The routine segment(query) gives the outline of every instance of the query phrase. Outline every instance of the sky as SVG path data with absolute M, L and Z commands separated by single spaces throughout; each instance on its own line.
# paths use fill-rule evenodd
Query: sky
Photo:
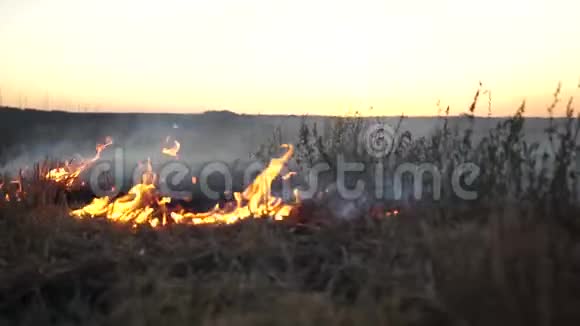
M 150 112 L 195 112 L 221 110 L 255 114 L 347 114 L 355 111 L 376 115 L 436 115 L 438 102 L 442 108 L 450 104 L 452 115 L 465 112 L 480 82 L 491 92 L 493 115 L 510 115 L 524 98 L 528 104 L 527 115 L 544 115 L 557 84 L 562 83 L 562 97 L 580 95 L 580 0 L 399 0 L 290 0 L 271 1 L 265 0 L 163 0 L 0 0 L 0 92 L 2 105 L 81 111 Z M 486 97 L 476 113 L 487 115 Z

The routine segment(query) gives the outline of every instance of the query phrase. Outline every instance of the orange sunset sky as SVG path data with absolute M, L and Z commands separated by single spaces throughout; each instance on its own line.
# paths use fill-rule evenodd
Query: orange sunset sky
M 294 0 L 290 1 L 178 0 L 153 1 L 141 0 L 0 0 L 0 84 L 2 105 L 56 109 L 100 111 L 195 112 L 226 109 L 242 113 L 282 114 L 341 114 L 358 109 L 364 113 L 372 105 L 372 114 L 391 115 L 435 115 L 437 100 L 443 106 L 450 105 L 455 115 L 465 111 L 480 81 L 492 91 L 495 115 L 511 114 L 522 99 L 528 99 L 528 115 L 545 115 L 545 109 L 559 81 L 563 83 L 563 96 L 580 95 L 580 0 L 470 0 L 340 1 Z M 482 105 L 479 114 L 487 115 L 487 108 Z

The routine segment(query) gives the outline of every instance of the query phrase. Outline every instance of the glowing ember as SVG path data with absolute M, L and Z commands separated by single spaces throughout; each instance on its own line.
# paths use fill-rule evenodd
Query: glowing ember
M 288 150 L 282 157 L 272 159 L 270 163 L 243 192 L 232 193 L 235 201 L 221 207 L 217 205 L 211 211 L 200 213 L 191 212 L 181 209 L 170 212 L 166 204 L 171 203 L 171 197 L 160 197 L 154 184 L 156 179 L 151 170 L 149 161 L 141 183 L 133 187 L 128 194 L 114 200 L 108 197 L 94 199 L 92 203 L 80 209 L 71 212 L 72 216 L 81 218 L 88 217 L 105 217 L 111 220 L 137 225 L 146 223 L 154 227 L 167 224 L 168 219 L 175 223 L 194 224 L 231 224 L 247 218 L 258 218 L 271 217 L 277 220 L 281 220 L 289 216 L 295 206 L 283 202 L 280 198 L 271 195 L 271 184 L 280 174 L 288 161 L 294 153 L 293 145 L 283 145 Z
M 96 155 L 91 159 L 87 160 L 83 160 L 79 162 L 66 162 L 64 167 L 55 168 L 51 170 L 45 175 L 46 179 L 51 180 L 55 182 L 64 184 L 67 188 L 73 187 L 73 186 L 80 175 L 95 162 L 99 159 L 102 151 L 109 146 L 113 144 L 113 141 L 111 137 L 106 137 L 105 143 L 101 144 L 97 144 L 96 149 Z

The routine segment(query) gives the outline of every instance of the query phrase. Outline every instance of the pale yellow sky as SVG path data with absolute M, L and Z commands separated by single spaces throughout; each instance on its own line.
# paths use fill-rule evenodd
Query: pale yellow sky
M 80 107 L 105 111 L 197 112 L 209 109 L 226 109 L 245 113 L 340 114 L 373 106 L 373 114 L 434 115 L 437 99 L 443 106 L 452 105 L 452 113 L 464 113 L 480 80 L 492 91 L 495 115 L 510 114 L 524 97 L 529 100 L 529 115 L 542 115 L 558 81 L 562 81 L 565 95 L 580 95 L 580 1 L 574 0 L 417 0 L 383 1 L 367 0 L 331 1 L 301 0 L 284 1 L 184 0 L 0 0 L 0 84 L 3 105 L 76 109 Z M 482 105 L 479 113 L 485 115 L 487 109 Z

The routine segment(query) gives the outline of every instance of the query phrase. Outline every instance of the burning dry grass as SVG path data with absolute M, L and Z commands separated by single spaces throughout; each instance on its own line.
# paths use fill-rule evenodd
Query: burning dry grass
M 96 153 L 94 157 L 90 159 L 83 159 L 76 161 L 66 162 L 64 166 L 52 169 L 47 172 L 44 177 L 48 180 L 54 181 L 58 183 L 63 183 L 68 188 L 74 187 L 76 182 L 80 179 L 81 174 L 84 172 L 100 159 L 102 151 L 114 143 L 111 137 L 106 137 L 105 142 L 96 144 Z
M 232 224 L 248 218 L 257 218 L 270 217 L 276 220 L 283 220 L 289 216 L 296 206 L 284 203 L 283 199 L 272 195 L 271 186 L 274 180 L 281 177 L 280 173 L 284 170 L 294 151 L 293 145 L 283 145 L 287 150 L 285 154 L 278 158 L 272 158 L 268 165 L 243 192 L 233 192 L 234 202 L 229 202 L 223 208 L 218 205 L 206 212 L 192 212 L 182 208 L 172 211 L 165 206 L 173 201 L 171 197 L 165 197 L 159 194 L 156 187 L 157 175 L 152 171 L 151 162 L 147 163 L 148 167 L 142 177 L 142 182 L 132 187 L 127 195 L 114 199 L 108 197 L 96 198 L 89 204 L 77 210 L 72 211 L 70 215 L 81 218 L 105 217 L 110 220 L 123 223 L 129 223 L 136 227 L 143 224 L 148 224 L 153 227 L 164 226 L 170 223 L 179 223 L 195 225 L 206 224 Z
M 107 223 L 103 220 L 72 220 L 62 208 L 54 207 L 35 211 L 16 209 L 0 211 L 0 310 L 1 322 L 27 324 L 119 324 L 132 325 L 155 324 L 190 325 L 320 324 L 339 325 L 576 325 L 580 318 L 577 308 L 580 303 L 580 250 L 577 234 L 553 223 L 539 222 L 534 210 L 490 211 L 490 223 L 467 222 L 435 227 L 422 212 L 403 213 L 397 218 L 382 220 L 362 220 L 352 223 L 337 222 L 321 226 L 280 223 L 264 220 L 251 220 L 225 227 L 196 227 L 173 225 L 160 230 L 144 227 L 133 229 L 128 225 Z
M 285 203 L 282 198 L 274 196 L 271 189 L 272 183 L 279 178 L 287 182 L 295 173 L 291 172 L 286 173 L 287 165 L 294 152 L 294 145 L 284 144 L 285 153 L 279 157 L 272 158 L 266 168 L 258 174 L 253 182 L 240 192 L 233 192 L 233 199 L 221 206 L 217 203 L 213 209 L 203 212 L 198 212 L 185 208 L 178 203 L 168 207 L 173 200 L 170 194 L 163 194 L 159 189 L 159 182 L 157 174 L 153 169 L 151 159 L 147 159 L 145 164 L 139 164 L 143 169 L 140 182 L 132 186 L 123 196 L 106 196 L 93 198 L 92 202 L 69 212 L 70 216 L 78 218 L 106 218 L 112 221 L 129 224 L 135 227 L 144 224 L 156 227 L 174 223 L 195 225 L 206 224 L 231 224 L 249 218 L 271 218 L 279 220 L 289 217 L 299 202 L 298 191 L 294 191 L 294 203 Z M 16 186 L 6 187 L 6 181 L 0 182 L 0 207 L 8 205 L 19 204 L 29 207 L 39 205 L 38 197 L 47 197 L 50 188 L 57 189 L 58 194 L 63 198 L 59 203 L 67 203 L 66 196 L 90 190 L 85 183 L 85 174 L 100 158 L 101 152 L 113 143 L 111 138 L 107 137 L 106 142 L 97 146 L 95 158 L 83 160 L 72 165 L 67 162 L 63 167 L 47 168 L 48 164 L 37 164 L 31 175 L 24 179 L 22 169 L 18 177 L 7 184 Z M 176 140 L 174 149 L 163 148 L 162 153 L 176 158 L 180 145 Z M 47 200 L 42 200 L 41 204 L 46 204 Z M 195 184 L 195 176 L 191 184 Z M 113 190 L 115 186 L 108 184 Z

